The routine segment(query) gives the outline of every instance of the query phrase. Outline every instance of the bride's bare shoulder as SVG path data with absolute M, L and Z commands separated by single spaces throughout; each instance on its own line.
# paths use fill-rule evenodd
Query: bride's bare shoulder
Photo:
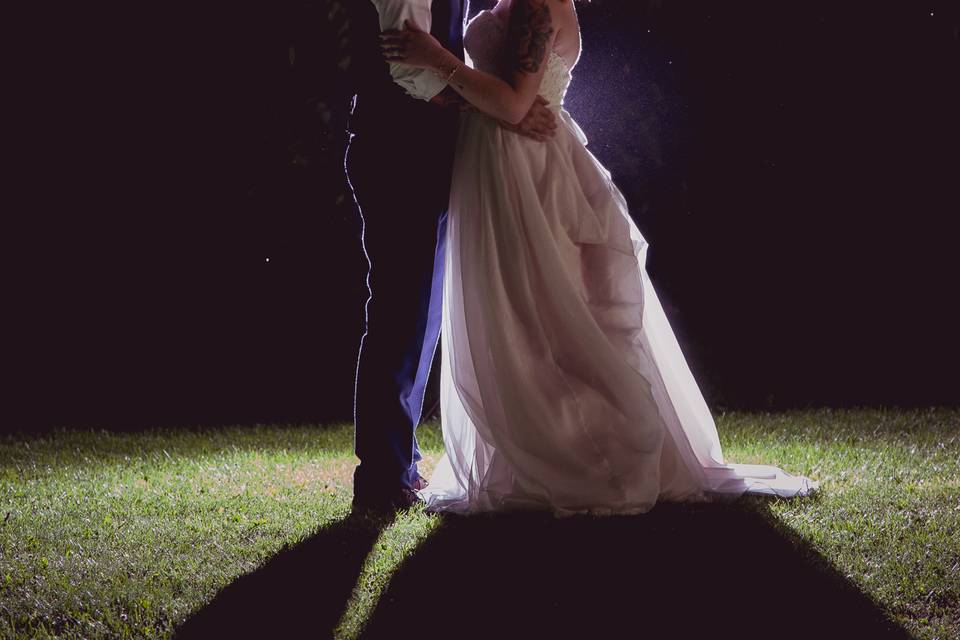
M 490 11 L 495 14 L 504 15 L 511 14 L 515 8 L 524 11 L 533 8 L 541 9 L 545 7 L 549 9 L 557 15 L 575 14 L 575 0 L 500 0 Z
M 577 16 L 575 7 L 577 0 L 547 0 L 553 4 L 552 13 L 554 13 L 559 26 L 564 27 L 569 27 L 578 23 Z
M 563 58 L 576 60 L 579 55 L 580 43 L 580 33 L 577 15 L 574 7 L 576 0 L 499 0 L 497 5 L 490 11 L 510 25 L 510 31 L 523 40 L 536 35 L 544 43 L 549 41 L 552 35 L 555 39 L 553 46 Z

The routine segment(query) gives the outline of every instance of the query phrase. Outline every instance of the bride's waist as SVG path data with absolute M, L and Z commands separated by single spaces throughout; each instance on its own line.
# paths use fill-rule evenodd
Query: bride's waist
M 557 120 L 558 130 L 562 127 L 568 130 L 571 135 L 579 140 L 581 144 L 586 145 L 588 140 L 585 134 L 567 110 L 560 105 L 551 105 L 547 108 L 553 112 Z M 463 119 L 462 126 L 466 126 L 468 122 L 478 123 L 482 123 L 482 126 L 495 127 L 504 127 L 503 122 L 483 112 L 471 109 L 462 113 Z
M 504 121 L 497 118 L 484 112 L 472 107 L 461 112 L 462 118 L 474 118 L 502 125 Z M 572 120 L 570 114 L 560 105 L 549 104 L 546 108 L 554 114 L 558 121 L 563 120 Z

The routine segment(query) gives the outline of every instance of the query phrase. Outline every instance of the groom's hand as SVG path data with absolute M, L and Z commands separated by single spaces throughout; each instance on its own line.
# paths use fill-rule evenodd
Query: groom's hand
M 436 105 L 444 108 L 453 106 L 460 107 L 464 104 L 464 100 L 454 90 L 449 87 L 445 87 L 440 93 L 431 98 L 430 102 Z
M 554 136 L 557 128 L 555 114 L 546 107 L 549 103 L 542 96 L 537 95 L 530 109 L 522 120 L 518 124 L 514 125 L 501 121 L 501 125 L 526 137 L 543 142 Z

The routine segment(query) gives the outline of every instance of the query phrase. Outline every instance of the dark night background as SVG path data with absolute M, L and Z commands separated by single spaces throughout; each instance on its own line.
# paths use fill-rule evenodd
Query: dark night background
M 19 196 L 6 212 L 6 392 L 3 431 L 74 425 L 124 429 L 156 425 L 350 419 L 356 351 L 362 331 L 365 262 L 359 242 L 359 222 L 343 178 L 344 123 L 351 71 L 341 56 L 350 30 L 335 0 L 287 1 L 250 5 L 140 6 L 94 15 L 87 6 L 50 18 L 25 43 L 15 80 L 25 101 L 9 132 L 17 150 L 11 190 Z M 711 407 L 766 409 L 821 406 L 958 404 L 957 237 L 951 227 L 960 210 L 958 143 L 960 139 L 960 4 L 952 2 L 597 1 L 579 6 L 585 48 L 565 105 L 590 137 L 589 147 L 612 172 L 650 246 L 648 269 Z

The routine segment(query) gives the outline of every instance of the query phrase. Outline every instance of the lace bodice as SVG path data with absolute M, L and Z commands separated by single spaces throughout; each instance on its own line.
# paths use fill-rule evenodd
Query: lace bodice
M 464 46 L 476 69 L 503 77 L 507 76 L 504 66 L 504 47 L 507 31 L 505 21 L 491 11 L 485 10 L 476 15 L 470 22 L 464 35 Z M 571 73 L 566 62 L 556 51 L 551 49 L 547 59 L 547 66 L 538 93 L 546 99 L 551 109 L 559 109 L 562 105 L 565 94 L 571 80 Z

